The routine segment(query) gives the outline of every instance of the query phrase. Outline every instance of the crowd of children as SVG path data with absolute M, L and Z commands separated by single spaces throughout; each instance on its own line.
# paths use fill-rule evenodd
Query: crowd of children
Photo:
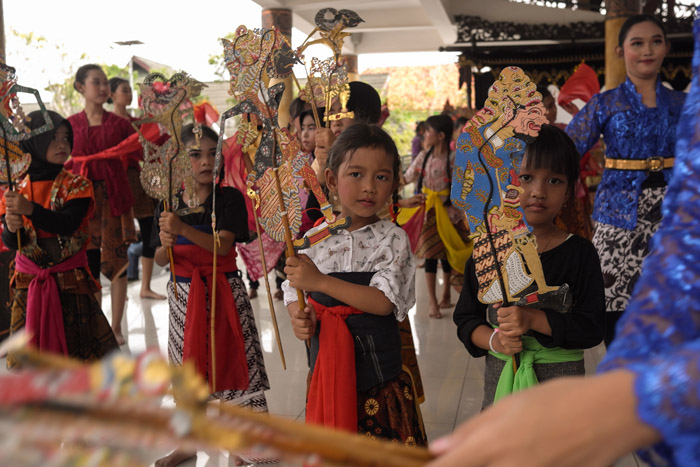
M 428 294 L 428 317 L 441 318 L 443 310 L 451 310 L 458 338 L 473 357 L 485 357 L 483 409 L 510 394 L 551 379 L 585 374 L 582 350 L 613 341 L 616 322 L 624 312 L 661 217 L 660 209 L 673 163 L 652 171 L 641 163 L 654 156 L 672 160 L 683 94 L 663 88 L 657 74 L 669 47 L 662 23 L 642 14 L 627 21 L 621 31 L 618 52 L 627 65 L 627 81 L 618 88 L 595 96 L 565 130 L 555 125 L 556 107 L 549 91 L 542 89 L 550 120 L 527 145 L 517 175 L 519 204 L 534 237 L 546 284 L 568 284 L 571 304 L 566 310 L 481 303 L 466 214 L 450 204 L 456 140 L 467 121 L 436 114 L 417 125 L 409 166 L 403 168 L 395 142 L 379 125 L 382 104 L 376 91 L 366 83 L 352 81 L 345 115 L 337 97 L 327 109 L 311 109 L 299 98 L 292 103 L 290 127 L 338 217 L 351 219 L 351 226 L 289 258 L 276 249 L 278 298 L 284 298 L 295 337 L 307 342 L 310 369 L 306 394 L 306 422 L 412 445 L 428 445 L 420 407 L 424 395 L 407 315 L 415 303 L 416 256 L 422 259 Z M 242 182 L 250 161 L 238 150 L 238 188 L 213 183 L 218 134 L 208 126 L 185 125 L 180 136 L 192 166 L 194 194 L 180 189 L 175 205 L 166 210 L 145 194 L 139 175 L 143 155 L 94 156 L 125 141 L 135 131 L 127 107 L 133 99 L 128 80 L 108 77 L 98 65 L 89 64 L 78 69 L 74 88 L 84 97 L 84 110 L 67 118 L 49 111 L 53 129 L 22 142 L 22 150 L 31 155 L 31 166 L 16 191 L 5 191 L 0 207 L 3 223 L 2 242 L 17 255 L 2 258 L 11 271 L 9 315 L 0 318 L 11 334 L 25 327 L 37 349 L 92 362 L 126 343 L 122 326 L 126 295 L 127 245 L 136 241 L 135 219 L 139 226 L 142 244 L 142 298 L 166 299 L 150 288 L 153 267 L 173 265 L 174 275 L 167 285 L 169 312 L 168 355 L 174 365 L 190 359 L 211 389 L 211 398 L 267 413 L 266 390 L 270 389 L 251 301 L 257 294 L 259 272 L 247 271 L 251 290 L 246 289 L 237 262 L 238 251 L 245 251 L 255 230 Z M 580 156 L 604 133 L 609 154 L 593 215 L 597 226 L 591 243 L 587 199 L 581 199 Z M 300 236 L 325 225 L 314 193 L 300 190 L 304 211 Z M 101 309 L 100 273 L 111 282 L 111 326 Z M 177 450 L 156 465 L 176 465 L 197 453 Z M 412 233 L 397 214 L 416 211 L 420 228 Z M 659 126 L 648 140 L 618 128 Z M 34 111 L 28 120 L 30 129 L 43 125 L 44 114 Z M 442 442 L 436 453 L 460 449 L 455 443 Z M 403 185 L 414 183 L 414 195 L 401 199 Z M 451 302 L 451 288 L 458 283 L 460 292 L 456 307 Z M 438 262 L 442 270 L 443 292 L 436 292 Z M 6 364 L 16 369 L 20 364 L 10 352 Z M 584 222 L 572 221 L 567 202 Z M 216 212 L 216 237 L 211 226 L 212 211 Z M 218 252 L 216 269 L 211 266 L 214 250 Z M 216 309 L 210 309 L 214 284 Z M 514 374 L 509 362 L 522 367 Z M 225 163 L 219 180 L 227 178 Z M 115 111 L 103 108 L 108 99 Z

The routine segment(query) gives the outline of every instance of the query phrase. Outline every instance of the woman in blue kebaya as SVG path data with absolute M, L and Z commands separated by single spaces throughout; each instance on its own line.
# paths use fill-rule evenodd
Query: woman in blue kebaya
M 695 51 L 692 68 L 695 74 L 679 126 L 676 150 L 677 162 L 663 206 L 663 218 L 628 309 L 620 322 L 619 333 L 598 369 L 599 375 L 583 378 L 561 378 L 504 399 L 490 409 L 464 423 L 451 436 L 431 442 L 431 451 L 441 457 L 428 467 L 461 467 L 526 464 L 541 466 L 609 466 L 635 448 L 646 463 L 656 466 L 700 466 L 700 300 L 700 130 L 700 20 L 695 20 Z
M 627 80 L 616 88 L 594 96 L 565 129 L 575 143 L 580 154 L 585 154 L 599 139 L 602 132 L 606 146 L 605 170 L 597 191 L 593 216 L 597 223 L 593 241 L 601 260 L 606 292 L 606 328 L 605 344 L 609 345 L 615 334 L 615 325 L 627 307 L 630 295 L 641 272 L 642 262 L 649 252 L 649 241 L 661 222 L 661 205 L 673 167 L 677 125 L 685 97 L 684 93 L 667 89 L 661 83 L 659 71 L 670 46 L 662 23 L 651 15 L 638 15 L 629 18 L 622 26 L 616 53 L 625 61 Z

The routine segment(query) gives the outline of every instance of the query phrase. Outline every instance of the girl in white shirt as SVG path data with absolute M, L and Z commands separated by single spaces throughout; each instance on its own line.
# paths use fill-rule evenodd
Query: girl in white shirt
M 331 148 L 325 175 L 329 191 L 338 197 L 342 217 L 350 217 L 352 224 L 347 230 L 305 250 L 305 254 L 287 259 L 285 271 L 288 279 L 283 285 L 295 335 L 302 340 L 310 339 L 312 375 L 306 409 L 306 421 L 379 438 L 395 440 L 408 445 L 426 444 L 423 425 L 416 407 L 416 399 L 411 377 L 402 367 L 399 325 L 415 302 L 415 264 L 406 232 L 388 220 L 381 220 L 377 214 L 391 199 L 396 200 L 400 166 L 398 151 L 390 136 L 379 127 L 356 123 L 344 131 Z M 308 293 L 308 305 L 300 308 L 294 287 Z

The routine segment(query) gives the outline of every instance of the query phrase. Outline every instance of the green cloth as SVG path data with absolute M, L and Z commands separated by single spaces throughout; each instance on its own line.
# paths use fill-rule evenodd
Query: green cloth
M 516 372 L 513 371 L 513 356 L 488 351 L 491 355 L 503 361 L 507 362 L 501 373 L 494 398 L 494 402 L 510 394 L 535 386 L 538 382 L 533 366 L 535 364 L 559 363 L 579 361 L 583 359 L 583 350 L 579 349 L 571 350 L 559 348 L 548 348 L 541 345 L 534 337 L 522 336 L 523 350 L 519 353 L 520 359 L 520 364 Z

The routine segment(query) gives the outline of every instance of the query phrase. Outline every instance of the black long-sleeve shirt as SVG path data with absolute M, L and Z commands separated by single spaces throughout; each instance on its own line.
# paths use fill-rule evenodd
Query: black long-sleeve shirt
M 34 208 L 31 216 L 27 216 L 31 221 L 35 229 L 58 235 L 69 235 L 79 228 L 90 207 L 91 198 L 77 198 L 69 201 L 58 211 L 50 210 L 33 201 Z M 4 229 L 2 233 L 2 241 L 10 249 L 17 249 L 17 234 L 9 231 L 5 222 L 5 216 L 3 216 Z M 25 240 L 24 229 L 21 229 L 22 239 Z
M 558 347 L 569 349 L 586 349 L 599 344 L 603 340 L 605 319 L 605 303 L 603 278 L 597 253 L 591 242 L 574 234 L 560 245 L 539 255 L 547 285 L 555 286 L 568 284 L 572 295 L 572 305 L 570 310 L 565 313 L 543 309 L 552 331 L 551 337 L 532 330 L 526 334 L 537 339 L 540 344 L 547 348 Z M 478 285 L 475 272 L 474 260 L 470 257 L 465 268 L 465 282 L 452 318 L 457 326 L 457 335 L 472 356 L 477 357 L 485 356 L 488 351 L 474 345 L 471 339 L 472 332 L 480 325 L 491 326 L 486 318 L 487 306 L 477 300 Z M 539 308 L 534 303 L 533 308 Z

